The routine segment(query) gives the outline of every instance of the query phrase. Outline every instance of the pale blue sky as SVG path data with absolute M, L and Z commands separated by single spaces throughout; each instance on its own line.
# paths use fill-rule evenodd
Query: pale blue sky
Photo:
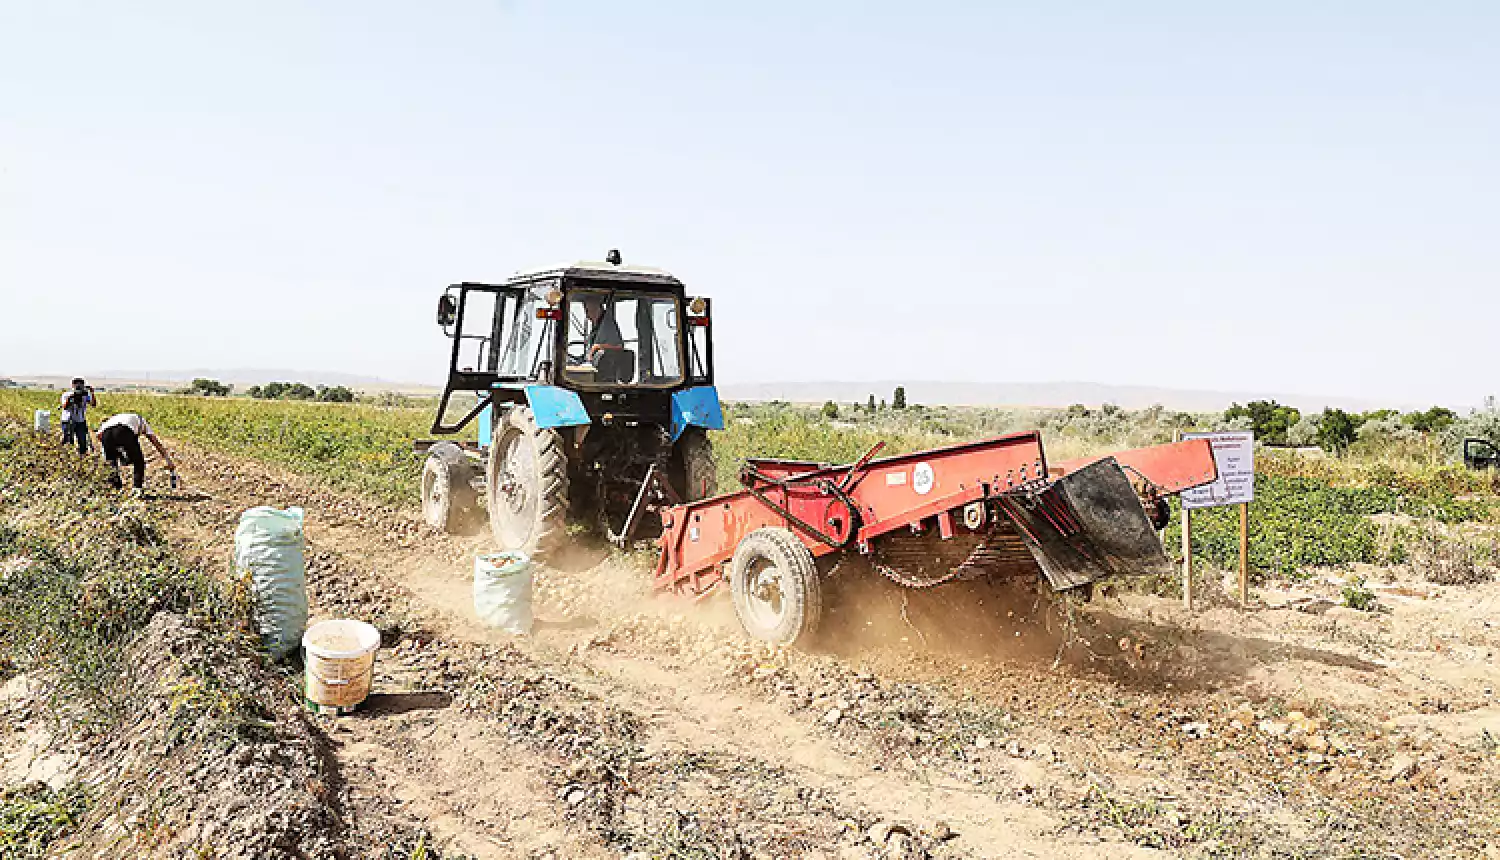
M 441 286 L 621 249 L 629 261 L 666 267 L 716 301 L 720 380 L 862 379 L 1055 380 L 1311 393 L 1469 404 L 1500 388 L 1500 239 L 1500 4 L 1485 2 L 1040 3 L 38 2 L 0 0 L 0 374 L 133 368 L 298 367 L 425 381 L 441 376 L 446 344 L 430 320 Z

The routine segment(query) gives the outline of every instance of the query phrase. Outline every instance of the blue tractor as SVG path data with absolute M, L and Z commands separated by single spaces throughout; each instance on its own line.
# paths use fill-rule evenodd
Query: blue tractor
M 605 261 L 520 273 L 500 284 L 462 283 L 450 286 L 438 301 L 437 322 L 452 342 L 449 374 L 431 432 L 452 437 L 478 421 L 478 444 L 443 441 L 417 443 L 428 452 L 420 480 L 424 519 L 449 532 L 465 532 L 486 513 L 498 547 L 544 556 L 565 542 L 569 523 L 593 525 L 616 546 L 660 534 L 659 510 L 674 503 L 703 499 L 716 492 L 715 465 L 707 431 L 724 427 L 721 406 L 714 384 L 710 300 L 688 296 L 681 281 L 662 270 L 624 265 L 618 251 L 610 251 Z M 449 422 L 450 407 L 464 414 Z

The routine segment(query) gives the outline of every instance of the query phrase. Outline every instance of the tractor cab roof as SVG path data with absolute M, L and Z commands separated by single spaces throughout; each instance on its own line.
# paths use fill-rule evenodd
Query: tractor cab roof
M 615 264 L 599 261 L 580 261 L 569 265 L 548 267 L 518 272 L 507 280 L 507 284 L 527 284 L 542 280 L 565 279 L 618 281 L 641 285 L 681 289 L 683 285 L 677 278 L 664 270 L 650 267 Z

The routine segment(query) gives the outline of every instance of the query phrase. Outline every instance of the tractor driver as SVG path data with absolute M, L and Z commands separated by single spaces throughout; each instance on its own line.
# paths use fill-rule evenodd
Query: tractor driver
M 581 299 L 589 325 L 589 332 L 585 349 L 585 360 L 597 367 L 600 381 L 609 382 L 620 382 L 628 380 L 630 359 L 625 349 L 624 339 L 615 316 L 613 306 L 606 306 L 605 296 L 587 294 Z
M 610 350 L 624 351 L 624 341 L 613 312 L 613 308 L 606 309 L 604 297 L 595 295 L 585 295 L 582 300 L 583 305 L 590 329 L 586 344 L 585 357 L 591 363 L 597 363 L 602 354 Z

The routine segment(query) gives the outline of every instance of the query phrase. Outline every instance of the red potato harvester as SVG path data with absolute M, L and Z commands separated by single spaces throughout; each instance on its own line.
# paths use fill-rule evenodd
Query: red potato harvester
M 906 588 L 926 588 L 977 576 L 1023 577 L 1041 574 L 1055 592 L 1079 589 L 1111 576 L 1170 575 L 1172 569 L 1156 533 L 1168 520 L 1166 497 L 1215 480 L 1217 472 L 1208 440 L 1194 440 L 1051 464 L 1047 463 L 1039 434 L 1030 432 L 881 459 L 879 443 L 854 464 L 838 466 L 773 459 L 750 459 L 740 473 L 742 490 L 674 506 L 662 512 L 663 530 L 653 586 L 658 590 L 702 598 L 727 579 L 737 617 L 751 637 L 791 645 L 817 628 L 822 608 L 822 579 L 845 553 L 863 555 L 875 570 Z

